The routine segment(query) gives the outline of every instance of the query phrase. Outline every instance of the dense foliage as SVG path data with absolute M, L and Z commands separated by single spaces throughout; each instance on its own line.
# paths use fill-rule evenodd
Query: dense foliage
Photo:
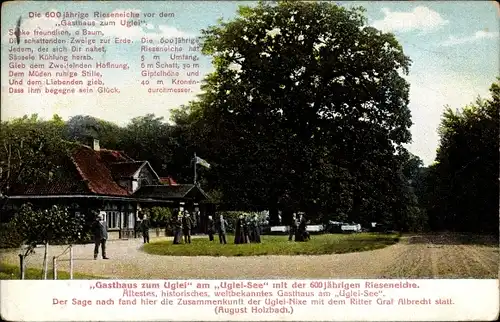
M 410 114 L 408 108 L 408 85 L 399 73 L 406 73 L 410 63 L 392 34 L 383 34 L 367 25 L 361 9 L 348 10 L 330 3 L 280 2 L 276 5 L 262 3 L 255 8 L 241 8 L 237 19 L 214 26 L 204 31 L 204 52 L 213 57 L 215 71 L 208 76 L 199 101 L 191 106 L 189 115 L 195 120 L 200 149 L 215 165 L 207 176 L 211 184 L 222 191 L 225 202 L 236 208 L 284 209 L 285 218 L 298 209 L 307 212 L 313 220 L 323 221 L 327 219 L 360 221 L 364 224 L 383 217 L 382 221 L 395 222 L 390 216 L 405 207 L 400 202 L 405 181 L 401 174 L 404 149 L 401 144 L 409 142 Z
M 407 73 L 411 62 L 394 36 L 367 26 L 362 9 L 346 9 L 332 3 L 292 2 L 285 1 L 270 4 L 262 3 L 252 8 L 242 7 L 237 18 L 228 22 L 221 21 L 203 32 L 203 52 L 213 58 L 214 72 L 208 75 L 197 100 L 172 110 L 171 122 L 150 114 L 132 119 L 125 127 L 89 116 L 76 116 L 65 122 L 57 115 L 50 121 L 41 120 L 35 115 L 0 123 L 0 193 L 8 195 L 10 186 L 20 182 L 44 182 L 64 173 L 60 158 L 74 142 L 90 145 L 93 138 L 98 138 L 102 148 L 122 150 L 137 160 L 148 160 L 160 176 L 171 176 L 178 182 L 193 182 L 192 157 L 195 152 L 211 164 L 211 169 L 199 168 L 198 179 L 202 186 L 224 210 L 271 211 L 271 222 L 282 209 L 285 223 L 293 212 L 305 211 L 312 222 L 351 221 L 367 226 L 374 221 L 399 230 L 425 230 L 498 231 L 498 127 L 499 85 L 492 85 L 492 100 L 481 99 L 459 112 L 445 111 L 440 129 L 441 142 L 434 166 L 424 168 L 421 160 L 403 147 L 410 142 L 411 115 L 408 106 L 409 85 L 401 75 Z M 170 215 L 156 210 L 149 215 L 155 225 L 162 225 Z
M 429 223 L 434 230 L 447 230 L 467 231 L 498 234 L 499 220 L 499 123 L 500 101 L 500 83 L 496 82 L 490 87 L 491 99 L 478 98 L 475 102 L 457 111 L 447 108 L 443 115 L 439 133 L 441 138 L 435 164 L 422 172 L 418 188 L 422 201 L 422 206 L 428 210 L 429 218 Z
M 17 212 L 11 223 L 11 228 L 20 234 L 23 244 L 27 246 L 26 250 L 26 254 L 31 253 L 39 244 L 58 243 L 71 244 L 83 237 L 82 236 L 85 220 L 84 216 L 70 213 L 67 208 L 61 207 L 55 205 L 48 209 L 35 209 L 29 204 L 24 204 Z
M 144 217 L 144 215 L 148 218 L 150 222 L 152 227 L 158 228 L 161 227 L 165 227 L 170 221 L 172 217 L 172 212 L 170 208 L 162 207 L 153 207 L 151 208 L 146 208 L 142 210 L 142 214 L 138 216 L 142 220 Z

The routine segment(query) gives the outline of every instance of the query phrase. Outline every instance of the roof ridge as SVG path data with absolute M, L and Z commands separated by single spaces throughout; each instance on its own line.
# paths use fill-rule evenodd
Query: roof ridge
M 109 163 L 110 165 L 119 164 L 123 164 L 138 163 L 144 163 L 148 161 L 140 161 L 134 160 L 132 161 L 127 161 L 113 162 Z

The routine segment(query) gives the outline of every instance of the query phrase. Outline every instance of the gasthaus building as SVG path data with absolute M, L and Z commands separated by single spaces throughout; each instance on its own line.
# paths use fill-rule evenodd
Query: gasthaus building
M 206 220 L 207 216 L 213 212 L 214 206 L 210 203 L 208 195 L 203 191 L 199 185 L 189 184 L 178 184 L 171 178 L 160 178 L 148 161 L 140 161 L 134 160 L 121 151 L 101 149 L 98 140 L 94 140 L 93 147 L 78 145 L 69 152 L 64 165 L 67 175 L 64 179 L 54 180 L 42 185 L 19 185 L 11 188 L 7 197 L 7 202 L 3 209 L 12 212 L 23 204 L 28 202 L 39 207 L 49 207 L 53 205 L 59 205 L 68 207 L 72 213 L 85 213 L 91 221 L 93 212 L 97 211 L 105 216 L 108 227 L 110 239 L 134 237 L 139 219 L 139 213 L 141 209 L 158 206 L 174 209 L 184 208 L 192 213 L 199 211 L 198 223 L 201 232 L 205 232 Z

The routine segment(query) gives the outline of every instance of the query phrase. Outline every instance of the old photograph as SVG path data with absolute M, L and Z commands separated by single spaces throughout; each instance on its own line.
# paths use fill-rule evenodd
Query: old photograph
M 379 279 L 498 279 L 499 265 L 499 112 L 500 102 L 498 5 L 492 1 L 463 2 L 247 1 L 73 2 L 12 2 L 2 5 L 2 58 L 0 148 L 0 278 L 4 280 L 265 279 Z

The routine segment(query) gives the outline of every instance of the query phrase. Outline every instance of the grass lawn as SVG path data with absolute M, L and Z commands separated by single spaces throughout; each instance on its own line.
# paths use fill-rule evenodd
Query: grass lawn
M 20 271 L 19 266 L 4 263 L 0 263 L 0 280 L 11 280 L 20 279 Z M 25 273 L 25 279 L 30 280 L 42 279 L 42 268 L 31 268 L 27 267 Z M 74 272 L 73 279 L 105 279 L 105 278 L 97 276 L 88 275 Z M 64 279 L 68 280 L 70 276 L 69 272 L 61 271 L 57 271 L 57 279 Z M 53 274 L 52 269 L 49 264 L 48 279 L 53 279 Z
M 191 244 L 173 245 L 172 241 L 164 241 L 156 242 L 144 245 L 143 249 L 146 253 L 158 255 L 181 256 L 248 256 L 271 255 L 305 255 L 336 254 L 354 252 L 366 251 L 383 248 L 398 242 L 400 238 L 395 234 L 384 234 L 361 233 L 357 234 L 333 234 L 311 235 L 311 240 L 307 242 L 293 242 L 288 241 L 288 236 L 271 236 L 267 235 L 261 236 L 262 244 L 233 244 L 235 236 L 227 235 L 228 244 L 221 245 L 216 236 L 215 241 L 211 242 L 206 238 L 193 238 Z

